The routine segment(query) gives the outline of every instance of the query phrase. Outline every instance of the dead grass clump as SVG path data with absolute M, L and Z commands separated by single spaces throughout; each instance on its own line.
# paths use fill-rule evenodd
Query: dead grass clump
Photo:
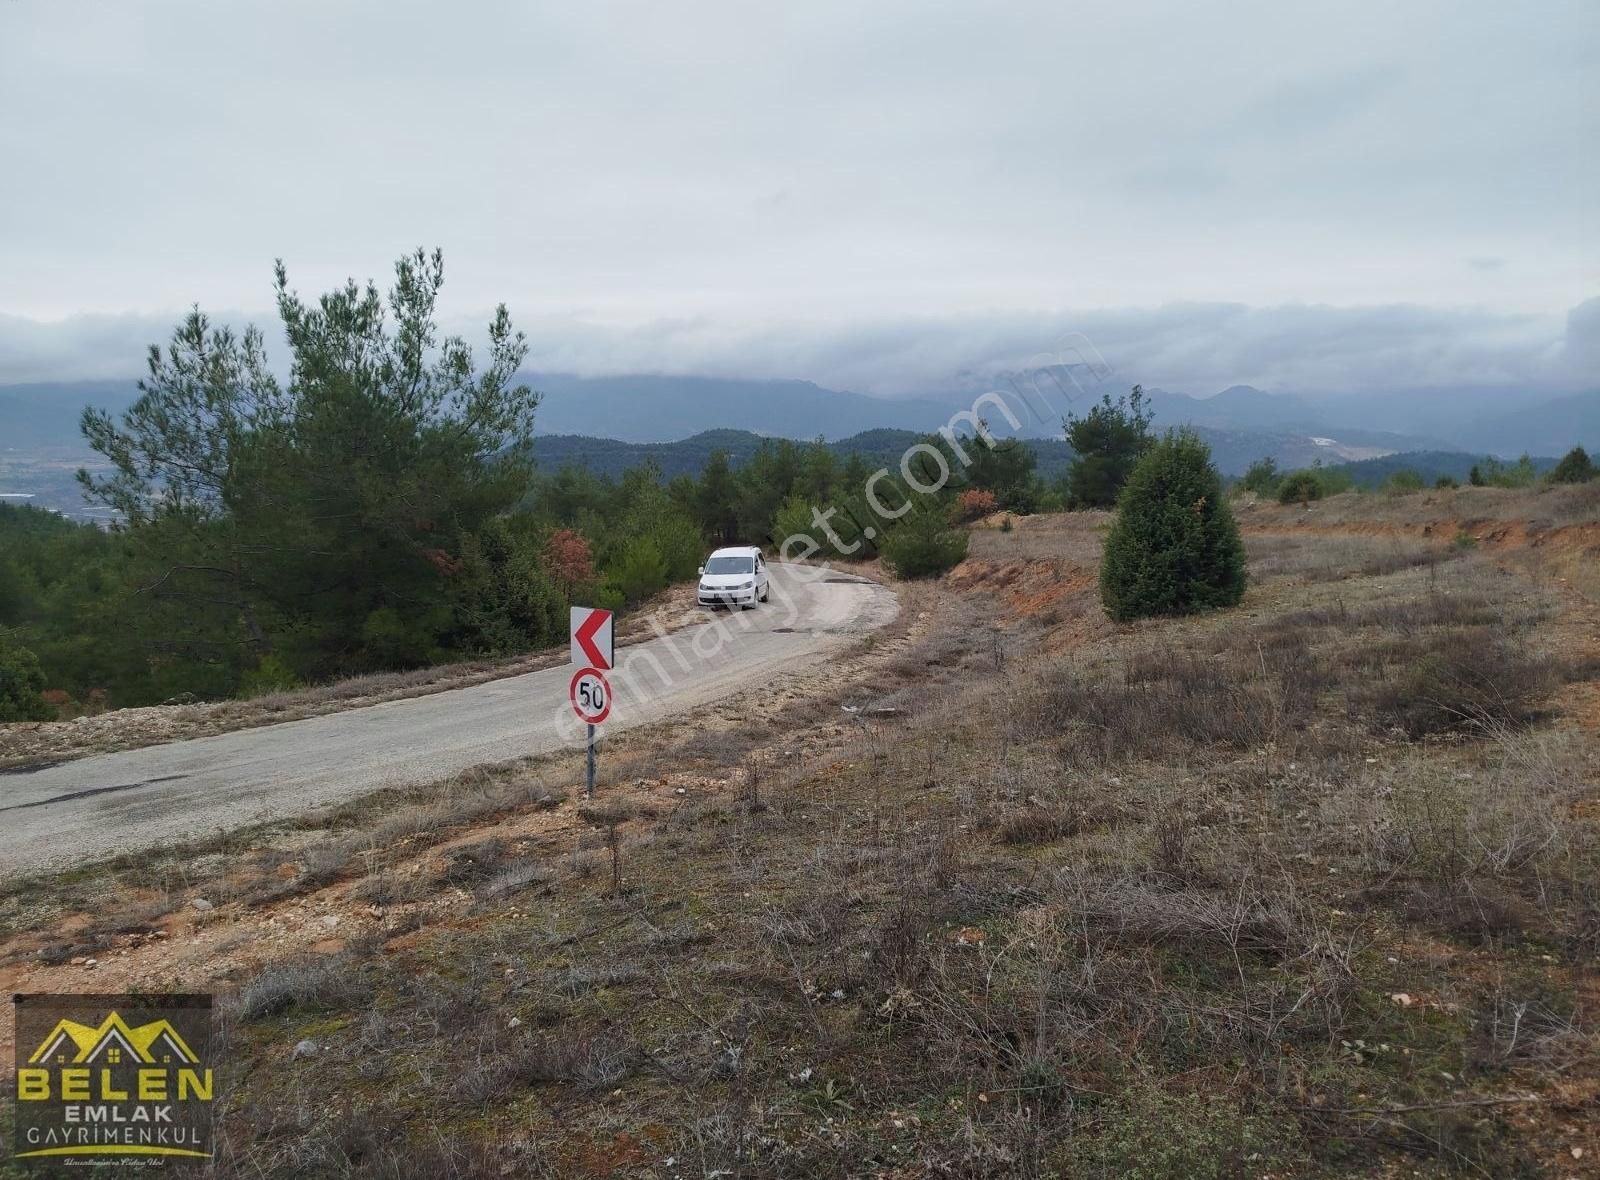
M 559 973 L 553 982 L 555 990 L 574 996 L 601 989 L 623 986 L 636 982 L 644 977 L 643 971 L 636 965 L 629 963 L 616 964 L 586 964 L 576 965 Z
M 350 871 L 355 849 L 348 841 L 308 848 L 300 857 L 297 874 L 286 879 L 269 878 L 249 892 L 245 900 L 250 906 L 262 906 L 287 898 L 315 891 L 338 880 Z
M 535 886 L 547 883 L 551 877 L 548 870 L 539 862 L 530 857 L 507 864 L 491 875 L 479 886 L 478 895 L 482 900 L 498 900 Z
M 245 984 L 239 993 L 238 1008 L 240 1017 L 245 1020 L 258 1020 L 293 1009 L 355 1007 L 370 999 L 371 988 L 353 962 L 341 956 L 330 959 L 287 961 L 271 965 Z
M 538 1148 L 524 1140 L 478 1142 L 456 1135 L 415 1136 L 413 1123 L 392 1109 L 349 1105 L 341 1098 L 329 1106 L 244 1100 L 232 1109 L 232 1118 L 221 1123 L 217 1155 L 219 1175 L 256 1177 L 260 1180 L 298 1180 L 303 1176 L 332 1180 L 498 1180 L 506 1175 L 507 1159 L 517 1160 L 518 1175 L 543 1178 L 556 1176 Z
M 735 766 L 745 760 L 758 742 L 742 729 L 702 730 L 679 743 L 673 755 L 675 765 L 687 761 L 712 769 L 723 769 Z
M 1539 707 L 1553 689 L 1556 680 L 1554 662 L 1490 628 L 1452 627 L 1423 636 L 1409 665 L 1397 678 L 1356 694 L 1370 712 L 1374 724 L 1381 729 L 1397 729 L 1413 740 L 1433 735 L 1454 732 L 1487 732 L 1524 726 L 1539 716 Z
M 1080 830 L 1081 824 L 1075 810 L 1062 806 L 1045 806 L 1033 804 L 1010 813 L 1002 818 L 997 825 L 996 838 L 1003 844 L 1024 845 L 1048 844 L 1074 835 Z
M 388 906 L 420 900 L 425 892 L 424 883 L 417 877 L 405 877 L 393 872 L 383 870 L 367 876 L 353 886 L 350 892 L 351 899 L 371 905 Z
M 524 1038 L 496 1055 L 494 1067 L 502 1081 L 515 1085 L 534 1085 L 561 1082 L 591 1090 L 614 1086 L 628 1075 L 631 1060 L 636 1052 L 631 1042 L 620 1032 L 610 1029 L 592 1030 L 564 1029 Z
M 169 901 L 153 901 L 133 905 L 106 916 L 95 924 L 94 931 L 116 934 L 150 933 L 155 930 L 160 919 L 172 912 L 173 906 Z
M 1136 879 L 1102 882 L 1078 894 L 1073 901 L 1082 922 L 1102 935 L 1142 945 L 1183 945 L 1267 952 L 1280 957 L 1299 952 L 1309 941 L 1297 916 L 1265 892 L 1245 888 L 1232 892 L 1161 889 Z
M 445 864 L 435 875 L 435 882 L 440 885 L 469 886 L 482 881 L 496 872 L 507 853 L 505 841 L 497 837 L 490 837 L 449 850 Z
M 1525 600 L 1508 601 L 1504 596 L 1496 596 L 1479 587 L 1470 585 L 1449 590 L 1431 589 L 1427 594 L 1412 596 L 1389 596 L 1349 612 L 1347 622 L 1354 627 L 1374 627 L 1408 634 L 1424 627 L 1453 626 L 1461 627 L 1476 626 L 1525 627 L 1544 615 L 1542 604 L 1530 604 Z
M 1525 934 L 1540 931 L 1542 923 L 1537 909 L 1505 886 L 1492 880 L 1457 880 L 1446 882 L 1425 882 L 1413 887 L 1404 905 L 1403 916 L 1412 924 L 1451 936 L 1484 944 L 1519 941 Z
M 366 829 L 366 838 L 371 845 L 386 848 L 420 837 L 439 838 L 449 831 L 502 812 L 522 810 L 549 811 L 566 801 L 565 792 L 547 787 L 537 775 L 520 766 L 479 768 L 466 772 L 445 784 L 443 796 L 391 810 L 379 823 Z
M 1257 583 L 1297 577 L 1309 583 L 1342 581 L 1362 577 L 1380 577 L 1419 567 L 1432 566 L 1455 559 L 1456 553 L 1425 542 L 1373 537 L 1296 534 L 1246 534 L 1245 542 L 1251 580 Z
M 1271 726 L 1275 705 L 1265 686 L 1243 678 L 1231 661 L 1184 652 L 1170 652 L 1164 659 L 1130 660 L 1122 677 L 1104 673 L 1087 677 L 1072 669 L 1047 676 L 1034 704 L 1032 720 L 1042 731 L 1066 735 L 1066 760 L 1073 764 L 1085 758 L 1105 764 L 1136 757 L 1168 752 L 1179 743 L 1245 749 L 1257 743 Z
M 1076 1136 L 1072 1148 L 1072 1162 L 1061 1174 L 1101 1177 L 1139 1177 L 1143 1180 L 1224 1180 L 1229 1177 L 1268 1174 L 1270 1162 L 1293 1151 L 1299 1130 L 1286 1118 L 1273 1119 L 1244 1111 L 1234 1097 L 1216 1094 L 1170 1094 L 1148 1085 L 1123 1093 L 1096 1114 L 1092 1134 Z

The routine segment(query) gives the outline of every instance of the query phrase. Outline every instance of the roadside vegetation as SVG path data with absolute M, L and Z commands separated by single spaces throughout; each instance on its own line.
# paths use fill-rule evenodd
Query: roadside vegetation
M 308 690 L 331 698 L 362 696 L 336 685 L 463 664 L 510 666 L 561 641 L 568 605 L 579 602 L 628 612 L 690 578 L 709 545 L 763 543 L 779 557 L 882 562 L 900 578 L 938 577 L 964 559 L 967 526 L 990 516 L 1111 507 L 1154 438 L 1142 389 L 1100 402 L 1063 423 L 1073 460 L 1060 480 L 1045 482 L 1026 442 L 958 434 L 930 435 L 887 466 L 816 443 L 767 440 L 737 466 L 713 449 L 699 474 L 666 479 L 648 462 L 612 480 L 575 467 L 538 473 L 527 459 L 539 395 L 514 380 L 526 348 L 503 312 L 496 315 L 481 366 L 460 340 L 442 338 L 433 319 L 443 259 L 419 253 L 399 260 L 390 292 L 351 283 L 312 302 L 300 298 L 278 267 L 278 310 L 290 347 L 290 379 L 274 377 L 260 332 L 232 333 L 195 311 L 152 356 L 140 399 L 121 419 L 86 410 L 83 431 L 106 465 L 79 477 L 91 498 L 118 509 L 119 523 L 105 530 L 26 508 L 0 505 L 0 723 L 90 716 L 130 706 L 281 699 Z M 1269 459 L 1252 467 L 1237 487 L 1304 506 L 1350 488 L 1352 476 L 1335 467 L 1280 473 Z M 1504 488 L 1592 480 L 1595 466 L 1579 447 L 1540 477 L 1531 461 L 1480 464 L 1470 481 Z M 1414 471 L 1390 472 L 1386 489 L 1399 495 L 1427 485 Z
M 1113 625 L 1094 597 L 1108 513 L 1057 514 L 972 530 L 966 559 L 944 580 L 909 583 L 901 623 L 768 702 L 734 701 L 714 716 L 627 734 L 607 756 L 596 802 L 579 801 L 576 759 L 502 768 L 288 825 L 14 888 L 0 904 L 12 936 L 0 965 L 15 986 L 208 986 L 226 995 L 228 1080 L 222 1171 L 264 1177 L 859 1175 L 1270 1177 L 1581 1175 L 1600 1147 L 1591 1115 L 1600 1088 L 1595 1019 L 1600 867 L 1598 588 L 1571 577 L 1600 549 L 1591 487 L 1548 492 L 1460 488 L 1482 517 L 1475 548 L 1455 546 L 1454 501 L 1337 495 L 1304 512 L 1269 503 L 1239 509 L 1250 578 L 1240 608 Z
M 742 541 L 780 548 L 791 535 L 815 535 L 821 555 L 871 560 L 886 545 L 898 567 L 935 574 L 960 558 L 956 496 L 979 490 L 1005 511 L 1032 512 L 1049 493 L 1034 474 L 1035 454 L 1019 441 L 932 435 L 916 451 L 917 466 L 894 467 L 873 483 L 866 458 L 781 440 L 764 444 L 736 469 L 715 450 L 698 476 L 667 480 L 648 462 L 613 481 L 573 468 L 537 474 L 528 458 L 539 395 L 515 379 L 527 348 L 502 308 L 490 326 L 488 355 L 479 363 L 461 340 L 443 337 L 434 318 L 443 258 L 419 252 L 398 261 L 390 291 L 353 283 L 308 302 L 277 272 L 278 313 L 289 344 L 290 378 L 275 377 L 261 332 L 217 327 L 198 309 L 178 326 L 166 348 L 152 348 L 140 399 L 120 418 L 87 409 L 82 429 L 104 465 L 79 477 L 89 498 L 118 510 L 118 523 L 107 531 L 27 508 L 0 505 L 0 641 L 6 654 L 2 721 L 76 715 L 135 705 L 262 697 L 363 676 L 523 655 L 561 640 L 571 602 L 629 610 L 693 575 L 708 546 Z M 940 490 L 927 497 L 910 491 L 910 479 Z

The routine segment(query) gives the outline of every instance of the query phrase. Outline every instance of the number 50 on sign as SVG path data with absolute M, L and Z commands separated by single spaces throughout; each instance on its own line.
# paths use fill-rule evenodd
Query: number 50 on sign
M 609 686 L 603 674 L 595 668 L 583 668 L 574 675 L 569 685 L 569 696 L 577 717 L 590 725 L 596 725 L 604 721 L 609 714 L 611 706 L 611 694 Z

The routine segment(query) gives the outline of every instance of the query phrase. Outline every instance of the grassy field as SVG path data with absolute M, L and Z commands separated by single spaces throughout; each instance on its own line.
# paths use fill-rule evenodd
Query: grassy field
M 13 990 L 204 987 L 226 993 L 227 1087 L 221 1174 L 258 1177 L 631 1176 L 1291 1177 L 1593 1175 L 1600 1148 L 1596 954 L 1600 952 L 1600 638 L 1590 580 L 1600 563 L 1595 504 L 1473 488 L 1468 498 L 1347 496 L 1303 508 L 1244 507 L 1252 584 L 1240 609 L 1116 628 L 1100 612 L 1093 585 L 1103 514 L 1038 517 L 975 534 L 969 560 L 937 587 L 911 587 L 897 628 L 766 702 L 745 702 L 620 741 L 595 804 L 578 800 L 571 760 L 505 767 L 313 820 L 11 890 L 0 909 L 11 931 L 0 966 Z

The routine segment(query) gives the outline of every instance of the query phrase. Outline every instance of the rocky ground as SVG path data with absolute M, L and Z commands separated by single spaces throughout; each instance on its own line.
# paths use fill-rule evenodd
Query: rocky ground
M 569 758 L 495 768 L 295 824 L 26 884 L 0 899 L 0 982 L 14 990 L 209 989 L 225 997 L 230 1089 L 222 1173 L 257 1176 L 1298 1176 L 1593 1175 L 1600 1152 L 1595 958 L 1600 949 L 1600 636 L 1592 578 L 1600 548 L 1582 503 L 1474 488 L 1472 498 L 1347 496 L 1307 509 L 1242 504 L 1253 582 L 1240 609 L 1195 619 L 1111 626 L 1094 600 L 1101 515 L 1038 517 L 975 531 L 969 559 L 938 584 L 910 586 L 900 620 L 829 666 L 795 674 L 771 693 L 618 740 L 593 803 L 578 797 L 579 766 Z

